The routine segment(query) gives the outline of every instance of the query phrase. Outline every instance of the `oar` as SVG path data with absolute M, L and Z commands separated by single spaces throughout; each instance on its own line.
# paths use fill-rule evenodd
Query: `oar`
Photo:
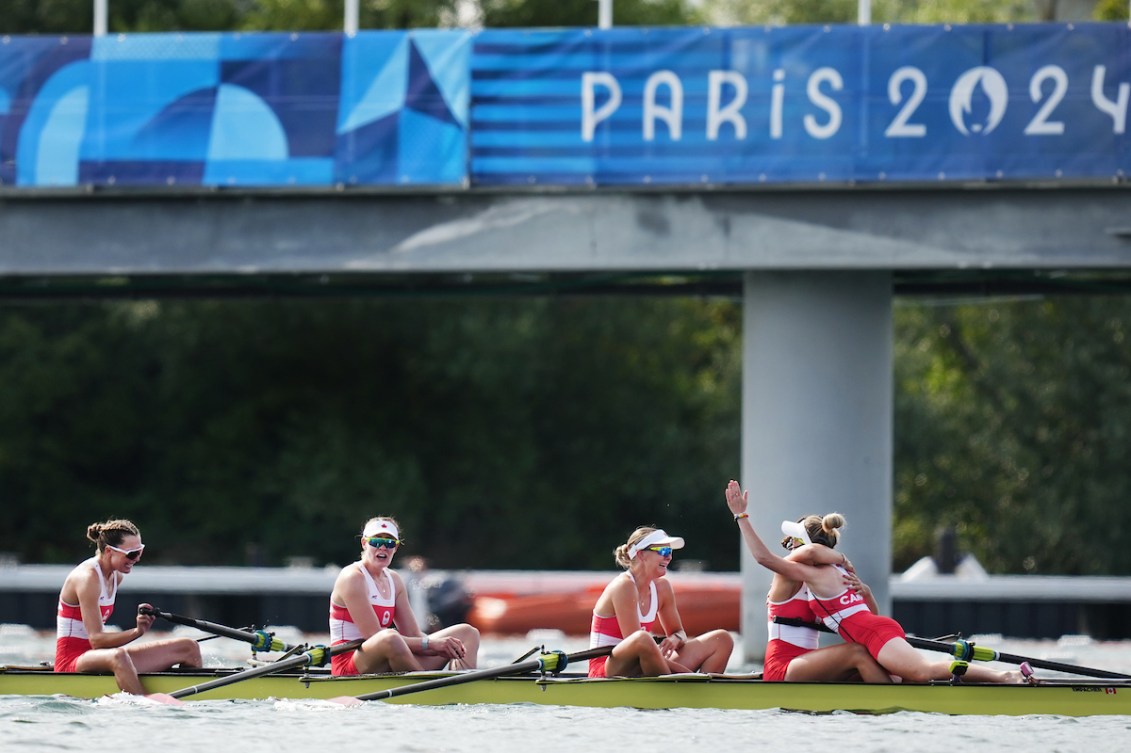
M 985 661 L 997 661 L 1015 664 L 1027 663 L 1033 667 L 1099 678 L 1122 679 L 1131 679 L 1130 675 L 1058 662 L 1000 652 L 988 647 L 978 646 L 971 642 L 959 639 L 953 643 L 907 636 L 907 641 L 914 647 L 947 653 L 962 661 L 976 660 Z
M 424 681 L 357 696 L 347 696 L 330 699 L 345 705 L 354 705 L 364 701 L 379 700 L 482 680 L 537 671 L 558 674 L 570 663 L 608 655 L 614 646 L 603 646 L 567 655 L 560 651 L 546 652 L 537 658 L 498 667 L 476 670 L 447 677 Z
M 178 690 L 168 694 L 153 694 L 146 697 L 156 700 L 178 699 L 258 677 L 308 665 L 323 666 L 332 655 L 358 649 L 364 641 L 360 639 L 330 647 L 322 646 L 311 647 L 299 654 L 270 663 Z
M 174 623 L 196 628 L 209 633 L 250 643 L 254 651 L 267 652 L 290 651 L 296 647 L 285 643 L 264 630 L 249 631 L 236 629 L 219 624 L 166 612 L 150 607 L 141 607 L 140 612 L 157 616 Z

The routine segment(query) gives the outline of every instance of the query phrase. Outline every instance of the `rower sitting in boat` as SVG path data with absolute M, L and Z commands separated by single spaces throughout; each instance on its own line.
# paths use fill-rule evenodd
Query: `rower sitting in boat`
M 875 683 L 890 683 L 892 677 L 872 657 L 863 645 L 849 642 L 823 647 L 819 647 L 819 632 L 814 626 L 818 621 L 813 612 L 806 583 L 775 572 L 767 595 L 768 641 L 764 662 L 763 681 L 861 681 Z M 811 540 L 805 523 L 821 525 L 822 518 L 809 516 L 796 523 L 788 521 L 782 523 L 783 533 L 787 534 L 781 545 L 789 551 L 786 560 L 814 565 L 846 564 L 844 585 L 862 597 L 872 611 L 879 612 L 871 591 L 855 574 L 844 555 L 834 550 L 835 540 L 821 533 Z M 746 513 L 740 513 L 736 519 L 747 518 Z
M 725 490 L 726 501 L 739 526 L 746 544 L 758 563 L 770 570 L 793 580 L 802 581 L 808 586 L 813 611 L 821 621 L 847 641 L 864 645 L 875 660 L 888 672 L 908 682 L 923 682 L 954 679 L 951 661 L 929 661 L 907 641 L 903 628 L 894 619 L 876 614 L 861 595 L 843 585 L 847 557 L 838 564 L 810 565 L 785 559 L 771 553 L 754 530 L 747 514 L 748 494 L 732 479 Z M 986 683 L 1016 683 L 1035 682 L 1030 669 L 1024 663 L 1018 672 L 997 671 L 978 666 L 961 666 L 965 680 Z M 839 537 L 838 529 L 845 524 L 843 516 L 832 514 L 809 522 L 806 529 L 812 541 L 819 535 L 836 544 Z
M 139 604 L 135 628 L 118 632 L 107 632 L 104 627 L 114 608 L 118 585 L 139 561 L 145 548 L 138 528 L 128 520 L 120 519 L 90 524 L 85 535 L 95 545 L 96 554 L 78 565 L 67 575 L 59 595 L 57 618 L 57 635 L 54 666 L 55 672 L 112 673 L 120 690 L 139 696 L 146 693 L 137 674 L 163 671 L 178 665 L 184 668 L 198 668 L 203 666 L 199 644 L 191 638 L 174 638 L 129 645 L 149 631 L 155 620 L 154 614 L 142 610 L 149 604 Z
M 408 592 L 400 574 L 389 569 L 401 542 L 398 523 L 391 517 L 375 517 L 366 522 L 361 535 L 361 559 L 342 569 L 335 582 L 330 599 L 329 624 L 332 646 L 363 638 L 365 642 L 355 651 L 343 652 L 332 656 L 332 675 L 347 675 L 439 669 L 449 664 L 452 669 L 476 668 L 480 637 L 478 629 L 465 623 L 449 626 L 429 635 L 421 630 L 411 606 Z
M 592 677 L 633 676 L 648 676 L 697 671 L 717 673 L 725 670 L 733 648 L 733 639 L 725 629 L 714 630 L 690 639 L 683 629 L 672 585 L 666 578 L 674 549 L 684 548 L 684 538 L 670 536 L 660 528 L 640 527 L 614 551 L 615 560 L 625 571 L 608 584 L 594 605 L 590 643 L 591 648 L 614 646 L 609 655 L 590 659 L 588 675 Z M 652 632 L 658 619 L 665 637 L 657 644 Z

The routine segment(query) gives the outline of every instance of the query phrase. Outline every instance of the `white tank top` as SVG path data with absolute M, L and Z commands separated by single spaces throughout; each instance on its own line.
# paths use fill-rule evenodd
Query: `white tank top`
M 83 622 L 80 605 L 73 605 L 65 603 L 61 597 L 58 603 L 57 620 L 57 638 L 74 638 L 89 639 L 89 634 Z M 100 592 L 98 603 L 103 625 L 113 611 L 118 583 L 117 574 L 112 572 L 110 577 L 111 589 L 107 590 L 107 581 L 103 576 L 96 557 L 92 557 L 78 565 L 91 567 L 95 572 L 100 584 Z
M 366 582 L 369 601 L 382 629 L 392 626 L 395 620 L 396 587 L 391 572 L 386 569 L 383 573 L 389 588 L 389 596 L 384 598 L 379 591 L 376 582 L 361 561 L 352 564 L 363 573 Z M 332 644 L 365 638 L 354 622 L 347 608 L 330 601 L 329 630 Z

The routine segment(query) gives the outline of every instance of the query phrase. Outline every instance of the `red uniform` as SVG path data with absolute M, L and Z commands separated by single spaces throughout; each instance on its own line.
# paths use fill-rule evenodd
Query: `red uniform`
M 600 616 L 594 610 L 591 626 L 590 647 L 615 646 L 623 640 L 619 624 L 615 616 Z M 638 613 L 641 628 L 650 632 L 655 622 L 658 608 L 658 597 L 655 582 L 650 584 L 650 604 L 646 613 Z M 603 656 L 590 659 L 588 663 L 588 677 L 606 677 L 605 670 L 608 656 Z M 624 573 L 629 579 L 633 580 L 631 573 Z
M 804 585 L 793 596 L 782 602 L 767 600 L 768 632 L 769 636 L 763 670 L 763 681 L 783 681 L 789 664 L 794 658 L 819 648 L 819 634 L 815 628 L 784 624 L 774 623 L 775 616 L 812 623 L 818 621 L 809 602 L 810 596 L 808 587 Z
M 55 672 L 75 672 L 75 664 L 80 656 L 93 648 L 89 638 L 89 634 L 83 622 L 81 609 L 79 605 L 66 604 L 60 597 L 57 613 L 57 639 L 55 653 L 54 668 Z M 87 564 L 95 570 L 100 582 L 99 608 L 103 626 L 113 612 L 118 582 L 116 574 L 112 573 L 110 579 L 112 586 L 108 589 L 106 580 L 103 576 L 96 558 L 91 558 L 79 564 L 79 568 Z
M 381 627 L 387 628 L 395 624 L 396 585 L 391 573 L 386 569 L 383 574 L 389 587 L 389 597 L 383 597 L 379 591 L 376 582 L 361 562 L 353 563 L 365 577 L 369 601 Z M 364 638 L 346 607 L 336 604 L 330 600 L 329 629 L 332 646 Z M 354 663 L 355 650 L 334 655 L 331 659 L 331 667 L 332 675 L 354 675 L 359 674 Z
M 810 594 L 813 611 L 826 626 L 835 631 L 845 640 L 865 645 L 872 657 L 878 659 L 878 655 L 883 646 L 894 638 L 906 638 L 905 632 L 898 622 L 890 618 L 873 613 L 857 592 L 847 589 L 838 595 L 827 598 L 819 598 Z M 835 566 L 839 570 L 846 572 L 839 566 Z

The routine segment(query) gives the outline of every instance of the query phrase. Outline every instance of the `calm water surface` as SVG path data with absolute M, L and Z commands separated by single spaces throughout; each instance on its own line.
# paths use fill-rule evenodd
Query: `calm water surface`
M 92 701 L 55 697 L 0 697 L 0 751 L 115 751 L 156 750 L 166 753 L 198 753 L 202 750 L 277 753 L 306 753 L 358 749 L 411 752 L 502 753 L 663 750 L 775 751 L 830 747 L 840 753 L 891 751 L 897 753 L 1016 750 L 1115 753 L 1131 750 L 1131 717 L 954 717 L 904 712 L 876 717 L 835 714 L 818 716 L 776 711 L 591 709 L 556 707 L 495 706 L 429 707 L 372 703 L 350 709 L 323 702 L 291 701 L 195 701 L 180 707 L 169 707 L 119 695 Z M 984 643 L 1008 652 L 1131 673 L 1131 644 L 1072 640 L 1041 642 L 982 639 Z M 53 637 L 17 626 L 0 626 L 0 663 L 31 663 L 51 657 Z M 535 636 L 485 641 L 481 666 L 493 666 L 512 661 L 539 643 L 569 651 L 584 649 L 584 640 Z M 247 646 L 220 638 L 202 644 L 209 666 L 230 666 L 247 659 Z M 304 638 L 279 632 L 286 641 L 298 642 Z

